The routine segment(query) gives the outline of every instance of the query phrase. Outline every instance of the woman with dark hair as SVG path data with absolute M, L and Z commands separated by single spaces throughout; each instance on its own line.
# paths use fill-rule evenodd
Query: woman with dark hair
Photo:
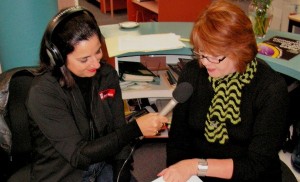
M 34 160 L 31 171 L 31 181 L 48 181 L 52 182 L 63 181 L 132 181 L 133 179 L 130 173 L 131 165 L 130 159 L 132 152 L 129 144 L 141 136 L 154 136 L 167 120 L 167 118 L 160 116 L 156 113 L 148 114 L 137 119 L 130 123 L 125 122 L 123 103 L 117 73 L 112 66 L 100 61 L 103 56 L 101 49 L 101 34 L 98 26 L 92 14 L 88 11 L 80 7 L 71 7 L 58 13 L 49 24 L 42 39 L 40 53 L 40 75 L 34 78 L 27 100 L 27 108 L 29 115 L 33 149 L 33 156 Z
M 170 129 L 167 147 L 167 163 L 168 167 L 158 174 L 167 182 L 184 182 L 193 175 L 199 175 L 204 182 L 217 181 L 235 181 L 239 182 L 246 181 L 281 181 L 281 167 L 278 153 L 282 146 L 288 127 L 287 117 L 288 99 L 287 87 L 284 79 L 261 60 L 256 58 L 257 50 L 256 40 L 252 29 L 252 25 L 246 14 L 237 6 L 227 1 L 217 0 L 210 5 L 199 17 L 195 23 L 190 38 L 194 53 L 197 59 L 188 63 L 179 78 L 179 82 L 189 82 L 193 85 L 194 91 L 191 97 L 187 102 L 177 105 L 173 111 L 172 124 Z

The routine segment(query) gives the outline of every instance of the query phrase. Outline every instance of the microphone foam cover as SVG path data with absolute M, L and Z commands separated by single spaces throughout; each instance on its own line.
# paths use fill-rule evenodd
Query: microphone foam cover
M 187 101 L 193 92 L 193 87 L 190 83 L 186 82 L 181 82 L 183 83 L 178 84 L 174 90 L 172 94 L 174 99 L 179 103 L 183 103 Z

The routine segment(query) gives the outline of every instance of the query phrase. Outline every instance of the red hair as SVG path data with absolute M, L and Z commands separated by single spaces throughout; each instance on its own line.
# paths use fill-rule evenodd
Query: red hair
M 236 5 L 224 0 L 217 0 L 210 5 L 207 9 L 202 12 L 196 21 L 193 28 L 190 39 L 191 39 L 191 43 L 195 50 L 198 51 L 204 52 L 213 56 L 219 56 L 223 55 L 237 61 L 237 70 L 240 72 L 244 72 L 246 68 L 247 63 L 251 62 L 255 57 L 257 53 L 257 46 L 255 36 L 253 32 L 252 25 L 250 20 L 243 10 Z

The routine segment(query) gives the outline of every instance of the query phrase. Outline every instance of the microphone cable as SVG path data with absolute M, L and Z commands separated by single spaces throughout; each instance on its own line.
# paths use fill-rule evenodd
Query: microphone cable
M 117 181 L 115 182 L 119 182 L 121 174 L 121 173 L 123 170 L 126 164 L 132 156 L 134 151 L 135 151 L 136 146 L 139 142 L 141 140 L 137 139 L 135 143 L 134 141 L 134 144 L 131 148 L 131 150 L 128 156 L 124 162 L 119 172 L 117 177 Z

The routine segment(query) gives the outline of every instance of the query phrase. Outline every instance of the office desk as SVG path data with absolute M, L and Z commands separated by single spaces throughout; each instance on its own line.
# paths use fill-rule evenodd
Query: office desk
M 149 34 L 168 33 L 172 32 L 179 35 L 183 38 L 189 38 L 192 29 L 193 23 L 187 22 L 150 22 L 146 23 L 140 23 L 140 26 L 132 29 L 124 29 L 120 28 L 118 24 L 100 26 L 101 31 L 105 39 L 110 37 L 124 35 L 144 35 Z M 256 56 L 264 60 L 275 70 L 279 72 L 292 77 L 300 81 L 300 55 L 299 55 L 288 61 L 277 59 L 262 55 L 259 54 Z M 140 52 L 126 53 L 118 55 L 118 57 L 130 56 L 147 55 L 191 55 L 190 46 L 188 42 L 185 42 L 186 48 L 179 49 L 173 50 L 160 51 L 150 52 Z M 286 32 L 281 32 L 277 31 L 269 30 L 265 38 L 263 39 L 258 39 L 257 42 L 261 42 L 262 41 L 270 38 L 273 36 L 277 35 L 298 40 L 300 40 L 300 35 Z M 116 46 L 107 46 L 108 51 L 113 50 L 119 48 Z M 112 58 L 114 56 L 108 55 Z
M 141 23 L 138 27 L 130 29 L 126 29 L 122 28 L 117 24 L 100 26 L 100 29 L 104 38 L 105 39 L 118 36 L 129 35 L 144 35 L 151 34 L 174 33 L 179 35 L 183 38 L 189 38 L 193 23 L 189 22 L 148 22 L 146 23 Z M 126 56 L 149 55 L 157 55 L 161 54 L 172 55 L 192 55 L 190 48 L 189 42 L 184 42 L 186 47 L 181 49 L 171 50 L 158 51 L 150 52 L 140 52 L 122 53 L 118 54 L 114 53 L 118 50 L 118 45 L 114 44 L 116 43 L 111 44 L 111 42 L 106 42 L 108 51 L 109 57 L 116 57 L 114 56 L 122 57 Z
M 171 32 L 181 36 L 183 38 L 189 38 L 193 25 L 193 23 L 183 22 L 149 22 L 145 23 L 140 23 L 140 26 L 132 29 L 124 29 L 120 28 L 118 24 L 100 26 L 100 29 L 103 35 L 104 39 L 107 39 L 113 37 L 125 35 L 141 35 L 154 34 L 169 33 Z M 114 64 L 117 71 L 118 71 L 118 60 L 126 59 L 126 61 L 134 59 L 133 61 L 139 61 L 139 56 L 144 55 L 162 55 L 166 56 L 167 63 L 176 63 L 178 60 L 178 56 L 182 57 L 187 56 L 191 56 L 192 52 L 189 42 L 185 42 L 185 47 L 180 49 L 166 50 L 162 51 L 142 52 L 133 52 L 117 54 L 114 52 L 118 50 L 118 43 L 112 44 L 110 42 L 105 42 L 109 53 L 109 57 L 114 57 Z M 122 91 L 123 99 L 140 98 L 168 98 L 172 97 L 172 93 L 174 88 L 170 87 L 166 81 L 161 81 L 161 85 L 155 85 L 150 88 L 143 88 L 138 90 Z M 288 61 L 282 59 L 278 59 L 258 54 L 257 57 L 264 60 L 275 70 L 298 80 L 300 80 L 300 55 L 296 56 Z M 265 39 L 257 39 L 257 43 L 276 35 L 294 39 L 300 40 L 300 35 L 284 32 L 275 31 L 269 30 L 265 38 Z M 177 57 L 171 57 L 177 54 Z
M 298 55 L 293 58 L 289 60 L 277 59 L 259 54 L 256 56 L 264 60 L 276 71 L 294 78 L 298 80 L 300 80 L 300 55 Z M 269 30 L 265 38 L 261 40 L 257 38 L 257 42 L 261 42 L 264 40 L 266 40 L 274 36 L 280 36 L 297 40 L 300 40 L 300 35 L 287 32 L 284 32 Z
M 167 62 L 168 63 L 172 62 L 175 63 L 179 60 L 173 55 L 177 55 L 181 57 L 189 56 L 193 53 L 190 48 L 189 42 L 184 42 L 185 46 L 184 48 L 169 50 L 146 52 L 136 52 L 122 53 L 118 53 L 118 41 L 114 41 L 108 42 L 109 38 L 117 36 L 130 35 L 144 35 L 151 34 L 174 33 L 179 35 L 183 38 L 189 38 L 190 32 L 192 28 L 193 24 L 188 22 L 183 23 L 169 22 L 150 22 L 146 23 L 141 23 L 138 27 L 130 29 L 126 29 L 120 28 L 118 24 L 110 25 L 100 26 L 100 29 L 105 40 L 108 52 L 109 57 L 115 57 L 115 62 L 114 64 L 117 71 L 118 71 L 118 60 L 123 59 L 130 60 L 135 59 L 135 61 L 139 61 L 139 55 L 161 55 L 166 56 Z M 122 91 L 122 95 L 123 99 L 140 98 L 168 98 L 172 97 L 172 92 L 174 88 L 170 86 L 166 80 L 162 79 L 160 85 L 153 85 L 149 88 L 143 89 L 126 91 Z

